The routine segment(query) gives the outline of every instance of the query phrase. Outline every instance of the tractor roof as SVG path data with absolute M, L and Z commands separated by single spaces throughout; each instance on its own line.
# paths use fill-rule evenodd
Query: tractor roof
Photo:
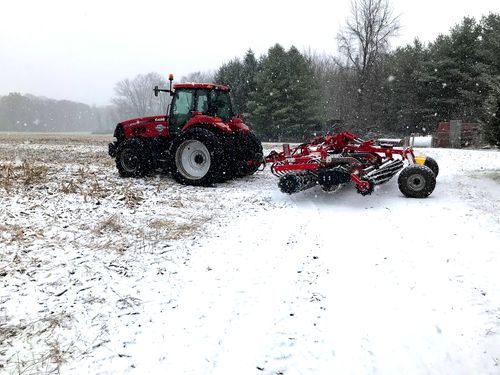
M 208 89 L 212 90 L 212 89 L 224 91 L 230 91 L 230 88 L 227 86 L 214 84 L 198 83 L 181 83 L 179 84 L 174 84 L 173 87 L 175 89 Z

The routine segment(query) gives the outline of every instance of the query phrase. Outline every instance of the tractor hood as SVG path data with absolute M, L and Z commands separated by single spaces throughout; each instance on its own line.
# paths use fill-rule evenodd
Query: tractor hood
M 132 119 L 131 119 L 118 123 L 125 127 L 152 122 L 156 122 L 165 121 L 165 117 L 164 115 L 162 116 L 153 116 L 143 117 Z

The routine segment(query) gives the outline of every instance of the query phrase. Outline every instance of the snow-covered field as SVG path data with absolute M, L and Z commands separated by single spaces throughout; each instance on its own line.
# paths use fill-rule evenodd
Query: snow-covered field
M 500 374 L 500 152 L 494 151 L 431 149 L 422 150 L 439 161 L 441 170 L 435 192 L 427 199 L 406 199 L 399 193 L 396 178 L 377 188 L 373 195 L 362 198 L 351 186 L 333 194 L 317 188 L 291 196 L 281 195 L 269 170 L 210 188 L 179 186 L 168 175 L 135 180 L 119 178 L 106 149 L 106 137 L 0 136 L 0 374 L 64 373 L 99 374 Z

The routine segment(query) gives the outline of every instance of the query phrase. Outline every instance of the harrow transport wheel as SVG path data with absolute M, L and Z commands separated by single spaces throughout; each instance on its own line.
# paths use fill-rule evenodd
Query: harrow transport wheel
M 438 164 L 435 159 L 434 159 L 431 157 L 426 157 L 426 159 L 424 163 L 424 165 L 431 169 L 436 177 L 437 177 L 439 172 L 439 168 Z
M 429 196 L 434 190 L 436 182 L 436 177 L 433 171 L 428 167 L 424 165 L 413 164 L 403 169 L 400 174 L 398 180 L 399 189 L 405 197 L 418 198 L 424 198 Z
M 151 170 L 150 155 L 144 143 L 138 139 L 130 139 L 123 142 L 117 147 L 116 160 L 116 166 L 121 177 L 139 177 L 143 176 Z
M 220 164 L 222 161 L 222 148 L 215 134 L 208 130 L 200 128 L 195 128 L 188 130 L 182 134 L 173 142 L 172 147 L 173 164 L 174 170 L 173 174 L 175 179 L 179 182 L 187 185 L 206 186 L 212 184 L 220 179 Z

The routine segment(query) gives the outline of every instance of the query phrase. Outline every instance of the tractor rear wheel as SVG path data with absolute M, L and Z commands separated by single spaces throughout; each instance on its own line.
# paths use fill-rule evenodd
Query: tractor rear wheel
M 172 157 L 173 175 L 176 180 L 180 183 L 188 185 L 204 186 L 211 185 L 219 179 L 222 150 L 221 145 L 216 135 L 207 129 L 199 128 L 195 128 L 186 131 L 178 136 L 172 144 L 171 153 Z
M 236 177 L 241 177 L 254 174 L 258 169 L 263 159 L 263 151 L 261 142 L 251 131 L 246 133 L 242 133 L 236 134 L 236 137 L 233 142 L 233 148 L 231 152 L 232 154 L 233 172 Z
M 413 164 L 403 169 L 398 178 L 398 183 L 400 191 L 407 197 L 416 198 L 427 198 L 433 191 L 436 184 L 436 177 L 433 171 L 428 167 L 424 165 Z
M 255 173 L 259 168 L 260 164 L 256 163 L 250 164 L 252 165 L 247 164 L 247 161 L 261 161 L 263 158 L 263 150 L 262 145 L 260 141 L 253 132 L 249 132 L 246 136 L 246 151 L 248 155 L 249 159 L 244 161 L 245 163 L 242 173 L 245 175 L 251 175 Z
M 121 177 L 141 177 L 148 173 L 151 169 L 151 157 L 145 144 L 141 140 L 134 138 L 123 141 L 123 142 L 118 145 L 116 153 L 116 166 Z

